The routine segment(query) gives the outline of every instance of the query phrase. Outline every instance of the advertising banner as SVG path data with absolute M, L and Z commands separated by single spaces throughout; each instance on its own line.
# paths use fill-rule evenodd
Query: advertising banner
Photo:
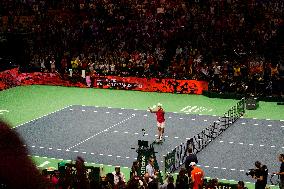
M 163 79 L 151 78 L 126 77 L 112 76 L 96 76 L 88 77 L 88 81 L 80 77 L 69 77 L 63 76 L 57 73 L 43 73 L 39 72 L 27 73 L 20 73 L 17 68 L 5 71 L 0 73 L 0 90 L 8 89 L 8 88 L 20 85 L 54 85 L 59 86 L 90 87 L 108 89 L 113 89 L 132 90 L 150 92 L 176 93 L 185 94 L 202 94 L 203 90 L 208 90 L 208 83 L 204 81 L 190 80 Z
M 204 81 L 188 80 L 165 79 L 161 79 L 153 78 L 149 79 L 145 78 L 129 77 L 107 76 L 101 76 L 103 77 L 98 77 L 94 79 L 94 88 L 114 89 L 135 90 L 149 92 L 161 92 L 170 93 L 193 94 L 202 94 L 203 89 L 204 90 L 208 90 L 208 83 Z

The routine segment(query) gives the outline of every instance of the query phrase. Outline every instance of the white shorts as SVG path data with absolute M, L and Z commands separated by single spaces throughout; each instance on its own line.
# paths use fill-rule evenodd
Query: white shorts
M 158 129 L 159 128 L 165 128 L 165 122 L 159 123 L 161 122 L 157 122 Z

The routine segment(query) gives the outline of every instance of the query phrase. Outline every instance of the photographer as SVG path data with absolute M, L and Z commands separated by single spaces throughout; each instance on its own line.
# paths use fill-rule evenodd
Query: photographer
M 255 187 L 255 189 L 265 189 L 267 182 L 268 170 L 266 165 L 262 165 L 261 162 L 257 161 L 256 160 L 255 165 L 256 169 L 254 169 L 250 171 L 250 175 L 256 180 Z

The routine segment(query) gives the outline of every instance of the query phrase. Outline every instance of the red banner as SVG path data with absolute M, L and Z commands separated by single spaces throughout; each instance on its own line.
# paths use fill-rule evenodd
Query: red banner
M 13 68 L 15 69 L 8 70 L 1 72 L 0 73 L 0 91 L 6 89 L 16 86 L 20 85 L 19 84 L 18 79 L 17 81 L 18 74 L 19 76 L 18 72 L 18 68 Z
M 208 90 L 208 83 L 204 81 L 188 80 L 162 79 L 153 78 L 149 79 L 145 78 L 129 77 L 107 76 L 103 76 L 101 77 L 95 77 L 91 83 L 94 88 L 114 89 L 133 90 L 152 92 L 178 93 L 191 94 L 202 94 L 202 90 Z M 87 85 L 82 78 L 77 78 L 77 80 L 73 80 L 76 78 L 63 78 L 57 73 L 43 73 L 39 72 L 29 73 L 19 73 L 17 68 L 5 71 L 0 73 L 0 90 L 7 89 L 11 87 L 23 85 L 53 85 L 62 86 L 87 87 Z
M 101 77 L 95 78 L 94 83 L 94 87 L 99 88 L 104 88 L 106 89 L 111 88 L 116 89 L 135 90 L 151 92 L 159 92 L 174 93 L 197 94 L 202 94 L 203 89 L 204 90 L 208 90 L 208 83 L 204 81 L 188 80 L 163 79 L 152 78 L 150 79 L 144 78 L 128 77 L 108 76 L 104 76 L 106 77 Z

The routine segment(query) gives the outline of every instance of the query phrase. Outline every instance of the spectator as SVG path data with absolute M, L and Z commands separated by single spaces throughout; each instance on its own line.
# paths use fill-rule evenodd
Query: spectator
M 211 179 L 208 184 L 207 183 L 206 189 L 218 189 L 218 179 Z
M 248 189 L 245 187 L 245 183 L 243 181 L 239 181 L 237 185 L 237 189 Z
M 192 168 L 190 164 L 191 162 L 195 162 L 197 165 L 198 161 L 196 154 L 193 154 L 193 150 L 192 148 L 188 148 L 188 156 L 186 157 L 185 164 L 185 169 L 186 169 L 189 176 L 191 175 L 191 172 Z
M 189 179 L 186 175 L 187 172 L 186 169 L 182 168 L 181 169 L 179 172 L 179 175 L 177 176 L 176 185 L 176 189 L 188 189 L 189 187 Z
M 280 179 L 279 188 L 282 189 L 284 188 L 284 154 L 280 154 L 279 156 L 279 160 L 281 163 L 280 167 L 280 171 L 278 172 L 272 173 L 278 175 L 280 176 Z
M 86 173 L 87 171 L 84 164 L 84 160 L 83 158 L 78 156 L 75 163 L 76 171 L 76 178 L 74 184 L 76 189 L 77 188 L 81 188 L 88 189 L 90 186 L 89 181 L 88 181 Z
M 125 186 L 126 181 L 125 178 L 124 174 L 121 172 L 120 171 L 120 166 L 116 166 L 115 169 L 114 173 L 113 171 L 112 173 L 114 177 L 114 187 L 118 189 L 124 188 Z
M 154 179 L 154 178 L 156 174 L 156 172 L 154 166 L 154 162 L 155 162 L 154 158 L 150 158 L 147 166 L 146 167 L 146 173 L 148 173 L 150 178 L 153 179 Z
M 190 164 L 193 168 L 191 172 L 191 180 L 193 187 L 191 188 L 195 189 L 198 189 L 203 187 L 204 172 L 201 168 L 197 167 L 197 166 L 195 162 L 191 162 Z
M 145 173 L 144 177 L 143 181 L 144 179 L 144 181 L 147 185 L 148 187 L 148 183 L 149 183 L 153 180 L 150 176 L 149 173 Z
M 166 180 L 163 185 L 160 186 L 160 189 L 175 189 L 174 180 L 174 179 L 172 175 L 168 175 Z
M 56 65 L 55 60 L 53 56 L 50 61 L 50 66 L 52 74 L 53 73 L 56 71 L 56 67 L 55 63 Z
M 139 166 L 139 161 L 134 161 L 132 167 L 131 166 L 130 178 L 137 176 L 138 176 Z

